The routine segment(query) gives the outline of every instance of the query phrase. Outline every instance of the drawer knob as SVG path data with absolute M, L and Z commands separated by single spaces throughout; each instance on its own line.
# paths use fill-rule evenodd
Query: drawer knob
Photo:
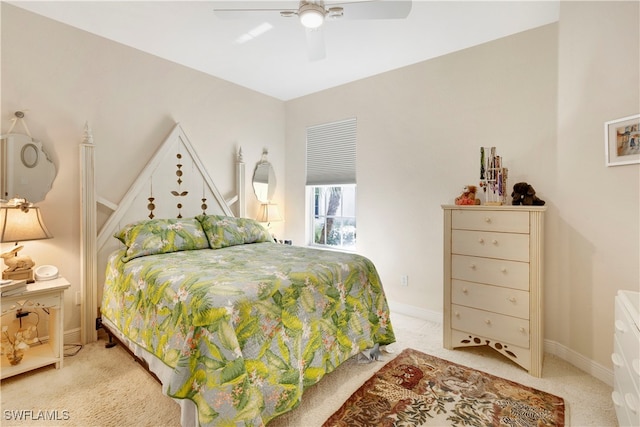
M 468 294 L 468 290 L 467 288 L 463 288 L 462 291 L 464 294 Z
M 455 317 L 459 318 L 460 317 L 460 313 L 457 311 L 454 313 Z
M 519 330 L 520 332 L 524 333 L 525 332 L 525 328 L 524 327 L 520 327 Z
M 499 242 L 495 239 L 493 239 L 492 242 L 492 244 L 497 245 L 498 243 Z
M 499 270 L 503 273 L 506 273 L 507 272 L 507 268 L 506 267 L 503 267 Z
M 490 325 L 491 325 L 491 320 L 489 319 L 485 319 L 485 324 Z
M 624 363 L 621 356 L 619 354 L 615 353 L 614 352 L 611 356 L 611 359 L 615 367 L 620 368 L 624 366 Z
M 637 414 L 638 410 L 638 403 L 637 399 L 634 395 L 630 393 L 626 393 L 624 397 L 625 401 L 626 404 L 630 411 L 631 411 L 635 414 Z
M 481 244 L 484 244 L 484 239 L 483 238 L 479 238 L 478 242 Z
M 485 220 L 486 223 L 491 223 L 491 219 L 490 217 L 486 217 Z
M 615 323 L 615 327 L 616 331 L 623 333 L 625 333 L 627 329 L 627 328 L 624 322 L 620 320 L 616 320 Z
M 470 268 L 474 270 L 476 269 L 476 265 L 474 264 L 470 264 L 469 268 Z
M 514 303 L 517 301 L 515 297 L 509 297 L 507 298 L 509 302 Z
M 612 394 L 612 399 L 614 403 L 614 405 L 618 407 L 622 407 L 623 406 L 622 397 L 618 391 L 613 391 Z

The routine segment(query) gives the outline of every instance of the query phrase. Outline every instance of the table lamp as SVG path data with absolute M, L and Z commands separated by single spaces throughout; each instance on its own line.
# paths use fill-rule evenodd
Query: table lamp
M 277 221 L 282 221 L 282 218 L 279 212 L 278 205 L 273 203 L 261 203 L 258 214 L 255 220 L 261 223 L 267 223 L 267 229 L 270 233 L 270 223 Z M 277 241 L 276 237 L 272 234 L 274 241 Z
M 26 202 L 17 206 L 4 206 L 0 207 L 0 243 L 15 242 L 15 247 L 11 250 L 0 254 L 7 268 L 2 272 L 2 279 L 20 280 L 26 279 L 28 284 L 33 282 L 33 270 L 34 262 L 29 256 L 17 254 L 23 247 L 17 243 L 32 240 L 38 240 L 51 238 L 53 237 L 47 229 L 43 221 L 39 208 L 32 206 Z
M 277 221 L 281 221 L 282 218 L 279 212 L 278 205 L 273 203 L 264 203 L 260 206 L 258 215 L 256 219 L 258 222 L 267 223 Z

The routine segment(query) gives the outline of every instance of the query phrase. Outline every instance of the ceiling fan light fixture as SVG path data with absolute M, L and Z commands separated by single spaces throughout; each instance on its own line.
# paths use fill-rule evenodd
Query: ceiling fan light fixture
M 323 24 L 325 15 L 325 9 L 321 6 L 316 4 L 308 3 L 307 4 L 301 5 L 298 13 L 300 21 L 303 26 L 307 28 L 314 29 L 319 27 Z

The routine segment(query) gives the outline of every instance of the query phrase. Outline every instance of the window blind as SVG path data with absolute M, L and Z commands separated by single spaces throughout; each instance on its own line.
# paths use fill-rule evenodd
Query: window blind
M 346 120 L 314 126 L 307 128 L 307 161 L 306 168 L 307 174 L 306 185 L 356 184 L 356 117 Z

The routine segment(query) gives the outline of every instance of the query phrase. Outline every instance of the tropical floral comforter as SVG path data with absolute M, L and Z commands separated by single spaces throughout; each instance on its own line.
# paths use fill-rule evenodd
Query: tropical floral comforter
M 102 312 L 124 335 L 153 354 L 174 370 L 169 384 L 165 384 L 168 396 L 191 400 L 197 405 L 199 424 L 260 426 L 298 405 L 305 387 L 312 385 L 347 359 L 378 343 L 382 345 L 395 342 L 386 299 L 375 267 L 367 258 L 353 254 L 324 251 L 265 242 L 232 246 L 219 249 L 199 249 L 143 256 L 123 261 L 124 250 L 113 253 L 109 260 L 103 297 Z

